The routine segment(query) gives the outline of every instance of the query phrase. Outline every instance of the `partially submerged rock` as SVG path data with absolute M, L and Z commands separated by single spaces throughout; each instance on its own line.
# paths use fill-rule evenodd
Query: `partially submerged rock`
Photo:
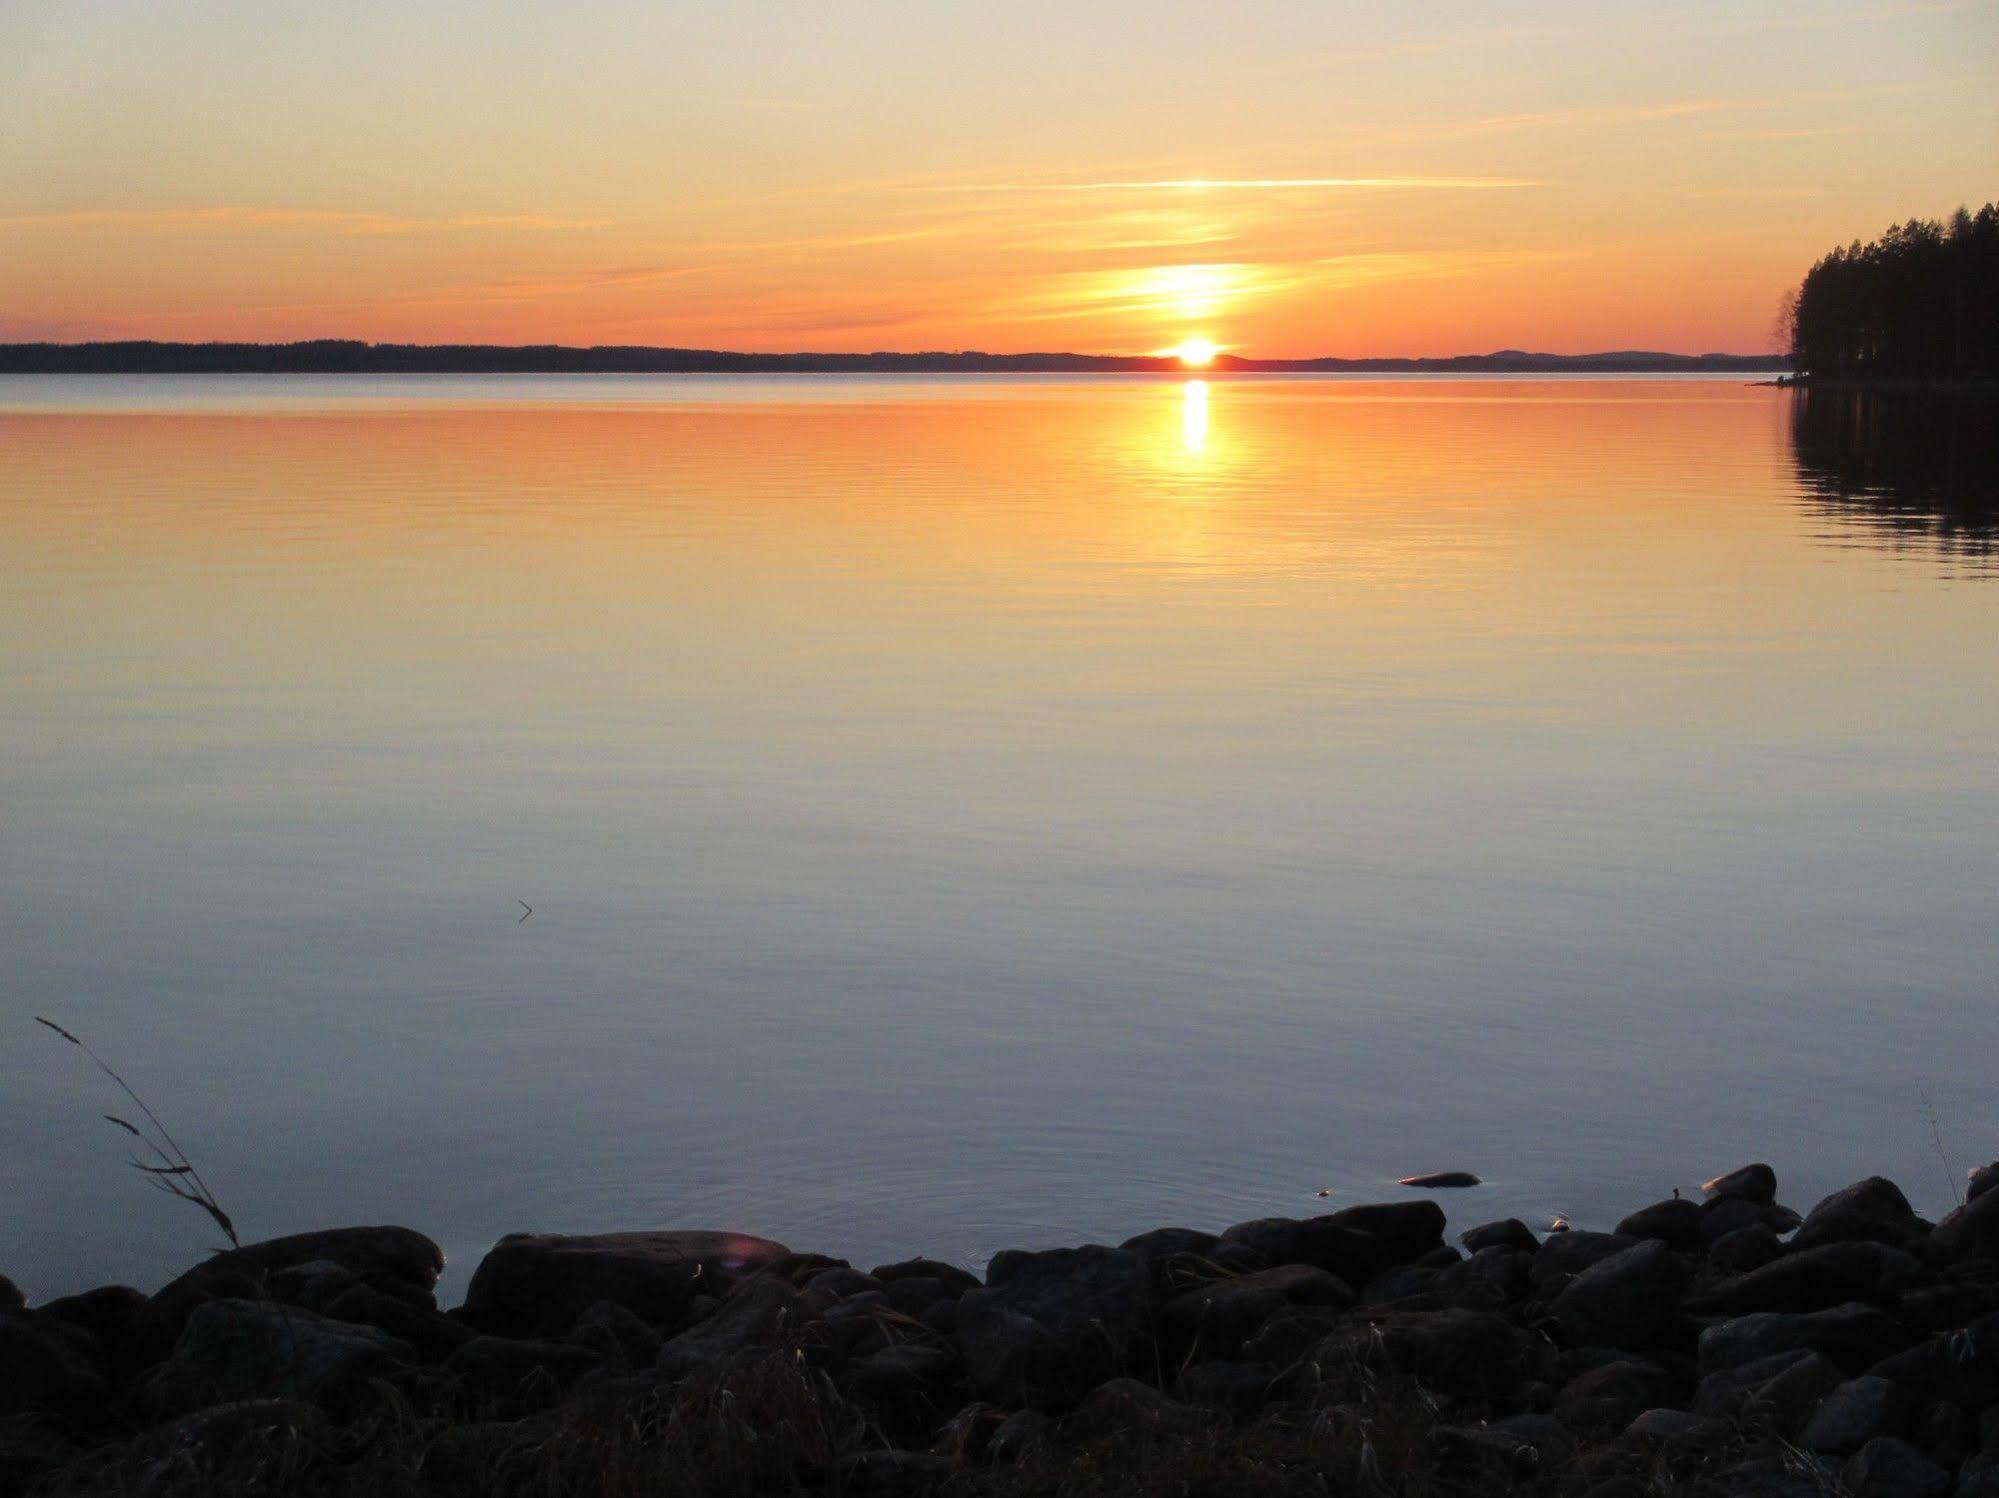
M 492 1334 L 517 1337 L 565 1335 L 583 1311 L 603 1300 L 622 1306 L 654 1326 L 677 1326 L 698 1294 L 723 1296 L 738 1279 L 789 1256 L 791 1250 L 771 1240 L 719 1231 L 678 1230 L 590 1235 L 514 1234 L 501 1239 L 479 1264 L 468 1289 L 463 1314 L 468 1323 Z

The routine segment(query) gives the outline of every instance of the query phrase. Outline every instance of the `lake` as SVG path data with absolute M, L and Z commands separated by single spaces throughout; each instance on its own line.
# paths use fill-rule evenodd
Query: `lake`
M 1999 1152 L 1999 569 L 1990 429 L 1930 406 L 1913 419 L 1730 379 L 160 378 L 0 379 L 0 1183 L 0 1267 L 37 1299 L 115 1279 L 153 1288 L 212 1245 L 213 1230 L 125 1169 L 113 1088 L 31 1018 L 45 1013 L 83 1034 L 155 1104 L 249 1237 L 358 1222 L 405 1222 L 446 1246 L 446 1301 L 500 1233 L 672 1226 L 741 1228 L 868 1264 L 921 1252 L 954 1259 L 1396 1197 L 1398 1175 L 1467 1168 L 1488 1184 L 1442 1197 L 1455 1231 L 1501 1215 L 1593 1225 L 1748 1158 L 1769 1159 L 1792 1206 L 1877 1170 L 1935 1214 L 1967 1166 Z

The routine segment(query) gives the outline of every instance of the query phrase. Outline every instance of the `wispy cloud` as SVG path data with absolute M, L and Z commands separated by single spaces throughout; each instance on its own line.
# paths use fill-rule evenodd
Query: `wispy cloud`
M 150 209 L 93 209 L 0 215 L 0 226 L 14 229 L 125 228 L 137 231 L 217 228 L 250 231 L 322 229 L 349 236 L 389 236 L 486 230 L 563 231 L 607 227 L 613 221 L 538 214 L 415 217 L 365 211 L 306 209 L 243 205 L 222 205 L 203 207 Z
M 906 186 L 903 191 L 951 194 L 1028 194 L 1037 193 L 1228 192 L 1241 193 L 1274 192 L 1436 190 L 1440 191 L 1518 189 L 1546 186 L 1541 180 L 1507 177 L 1438 176 L 1331 176 L 1276 178 L 1149 178 L 1084 181 L 1014 181 Z

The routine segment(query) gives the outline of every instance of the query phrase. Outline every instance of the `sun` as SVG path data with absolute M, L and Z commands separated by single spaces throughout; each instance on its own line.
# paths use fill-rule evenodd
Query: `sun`
M 1210 365 L 1221 350 L 1220 346 L 1208 340 L 1200 338 L 1189 338 L 1167 352 L 1172 356 L 1177 357 L 1181 364 L 1189 368 L 1204 368 Z

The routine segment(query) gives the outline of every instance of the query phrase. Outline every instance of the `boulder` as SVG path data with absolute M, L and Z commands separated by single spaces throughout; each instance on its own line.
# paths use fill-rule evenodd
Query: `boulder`
M 1974 1258 L 1999 1261 L 1999 1192 L 1984 1191 L 1948 1214 L 1937 1225 L 1930 1237 L 1932 1251 L 1940 1262 L 1951 1263 Z
M 980 1282 L 977 1277 L 961 1267 L 935 1260 L 919 1257 L 877 1267 L 870 1272 L 870 1277 L 883 1285 L 891 1285 L 904 1280 L 921 1279 L 939 1282 L 944 1288 L 944 1293 L 954 1296 L 979 1287 Z
M 1738 1197 L 1727 1196 L 1710 1199 L 1700 1205 L 1696 1237 L 1698 1246 L 1708 1248 L 1723 1237 L 1738 1231 L 1760 1227 L 1775 1232 L 1768 1219 L 1773 1208 Z
M 1763 1267 L 1726 1279 L 1690 1297 L 1686 1309 L 1694 1315 L 1733 1316 L 1759 1311 L 1815 1311 L 1854 1300 L 1893 1305 L 1903 1292 L 1921 1286 L 1928 1277 L 1923 1265 L 1911 1255 L 1877 1242 L 1844 1242 L 1790 1253 Z
M 1968 1172 L 1968 1178 L 1965 1199 L 1967 1204 L 1980 1198 L 1999 1184 L 1999 1161 L 1971 1168 Z
M 807 1297 L 781 1277 L 757 1274 L 741 1283 L 723 1299 L 713 1314 L 663 1344 L 654 1365 L 663 1376 L 674 1378 L 719 1365 L 748 1350 L 784 1346 L 813 1317 Z M 863 1295 L 839 1303 L 844 1307 L 866 1310 Z
M 1269 1218 L 1233 1225 L 1222 1235 L 1225 1243 L 1241 1244 L 1260 1255 L 1265 1265 L 1305 1264 L 1332 1274 L 1358 1289 L 1387 1267 L 1387 1256 L 1380 1241 L 1371 1234 L 1320 1217 L 1309 1219 Z
M 1778 1179 L 1770 1165 L 1758 1162 L 1739 1167 L 1709 1180 L 1702 1186 L 1703 1194 L 1710 1198 L 1741 1198 L 1757 1204 L 1766 1205 L 1774 1202 Z
M 1768 1420 L 1779 1435 L 1788 1437 L 1802 1424 L 1806 1415 L 1843 1380 L 1836 1366 L 1816 1352 L 1800 1349 L 1776 1354 L 1703 1377 L 1696 1390 L 1692 1409 L 1706 1416 Z
M 1475 1187 L 1481 1184 L 1480 1178 L 1471 1172 L 1461 1171 L 1443 1171 L 1402 1178 L 1397 1183 L 1405 1187 L 1417 1189 L 1463 1189 Z
M 171 1357 L 150 1379 L 149 1394 L 156 1407 L 171 1414 L 220 1403 L 263 1398 L 291 1398 L 322 1404 L 355 1393 L 367 1380 L 393 1373 L 414 1363 L 414 1349 L 377 1328 L 334 1320 L 307 1310 L 274 1302 L 223 1298 L 197 1305 L 188 1317 Z
M 1198 1257 L 1211 1256 L 1224 1241 L 1219 1235 L 1198 1230 L 1178 1227 L 1164 1227 L 1142 1233 L 1127 1239 L 1118 1246 L 1124 1251 L 1132 1253 L 1143 1259 L 1154 1260 L 1183 1254 Z
M 1999 1402 L 1999 1316 L 1987 1316 L 1962 1329 L 1933 1337 L 1881 1360 L 1866 1371 L 1889 1380 L 1910 1400 L 1925 1407 L 1947 1402 L 1973 1412 Z
M 1211 1426 L 1213 1418 L 1205 1411 L 1176 1401 L 1150 1385 L 1129 1377 L 1119 1377 L 1106 1381 L 1087 1395 L 1070 1422 L 1079 1434 L 1132 1433 L 1142 1435 L 1192 1435 Z
M 1738 1366 L 1776 1353 L 1805 1348 L 1821 1353 L 1849 1374 L 1860 1372 L 1908 1346 L 1912 1340 L 1892 1317 L 1876 1308 L 1860 1303 L 1850 1303 L 1811 1313 L 1756 1313 L 1720 1322 L 1705 1329 L 1698 1338 L 1699 1369 L 1703 1375 Z
M 1488 1248 L 1507 1247 L 1533 1255 L 1541 1245 L 1532 1231 L 1518 1218 L 1509 1218 L 1476 1226 L 1461 1234 L 1460 1240 L 1467 1252 L 1475 1255 Z
M 25 1308 L 26 1303 L 24 1294 L 12 1279 L 4 1275 L 0 1275 L 0 1314 Z
M 705 1231 L 656 1231 L 585 1235 L 515 1234 L 502 1238 L 480 1263 L 470 1283 L 462 1313 L 467 1322 L 484 1332 L 513 1337 L 562 1337 L 587 1308 L 605 1299 L 622 1306 L 658 1328 L 676 1325 L 687 1315 L 696 1294 L 724 1296 L 739 1279 L 791 1256 L 779 1242 L 732 1233 Z
M 1467 1259 L 1444 1270 L 1435 1281 L 1436 1292 L 1445 1304 L 1471 1309 L 1495 1310 L 1513 1305 L 1527 1298 L 1532 1289 L 1531 1274 L 1532 1254 L 1505 1247 L 1482 1249 Z
M 1852 1498 L 1942 1498 L 1953 1486 L 1952 1475 L 1906 1441 L 1886 1436 L 1872 1439 L 1848 1460 L 1841 1473 L 1842 1491 Z
M 1212 1361 L 1187 1366 L 1181 1370 L 1174 1384 L 1175 1395 L 1182 1401 L 1199 1407 L 1226 1411 L 1238 1417 L 1249 1418 L 1260 1412 L 1271 1397 L 1272 1372 L 1270 1368 L 1247 1362 Z
M 1646 1410 L 1676 1402 L 1681 1392 L 1676 1378 L 1656 1363 L 1634 1359 L 1609 1363 L 1595 1368 L 1570 1381 L 1556 1397 L 1555 1414 L 1565 1425 L 1578 1430 L 1621 1431 Z
M 1706 1257 L 1709 1267 L 1725 1274 L 1741 1274 L 1760 1267 L 1781 1257 L 1786 1250 L 1777 1236 L 1767 1225 L 1757 1224 L 1725 1232 L 1706 1246 Z
M 1678 1257 L 1661 1241 L 1649 1240 L 1596 1262 L 1566 1284 L 1550 1306 L 1557 1326 L 1570 1345 L 1615 1347 L 1642 1351 L 1668 1341 L 1678 1321 L 1680 1300 L 1687 1281 L 1687 1270 Z
M 1551 1234 L 1543 1240 L 1535 1256 L 1531 1271 L 1532 1280 L 1537 1289 L 1547 1292 L 1558 1289 L 1568 1280 L 1597 1262 L 1635 1246 L 1640 1241 L 1618 1235 L 1574 1229 Z
M 968 1292 L 959 1302 L 955 1338 L 975 1392 L 989 1402 L 1049 1409 L 1067 1409 L 1103 1381 L 1139 1364 L 1150 1321 L 1150 1282 L 1143 1263 L 1135 1254 L 1097 1244 L 1080 1248 L 1037 1252 L 1005 1251 L 992 1259 L 986 1287 Z
M 0 1418 L 37 1412 L 82 1417 L 100 1410 L 108 1397 L 107 1362 L 102 1348 L 88 1332 L 65 1321 L 29 1310 L 0 1311 Z
M 289 1268 L 317 1262 L 335 1265 L 347 1274 L 382 1291 L 428 1301 L 445 1262 L 438 1244 L 419 1232 L 397 1226 L 369 1226 L 316 1231 L 267 1240 L 217 1254 L 175 1279 L 152 1297 L 151 1310 L 159 1350 L 174 1346 L 195 1307 L 215 1299 L 260 1300 L 272 1295 L 269 1280 Z
M 1616 1234 L 1637 1239 L 1658 1240 L 1677 1250 L 1692 1249 L 1699 1235 L 1703 1216 L 1701 1205 L 1689 1199 L 1673 1197 L 1655 1203 L 1625 1217 L 1615 1228 Z
M 332 1319 L 375 1327 L 412 1346 L 424 1361 L 442 1360 L 474 1334 L 461 1323 L 427 1306 L 420 1307 L 365 1283 L 356 1283 L 325 1305 L 323 1313 Z
M 663 1344 L 661 1336 L 634 1313 L 610 1301 L 601 1301 L 584 1311 L 572 1328 L 567 1339 L 570 1344 L 591 1353 L 606 1366 L 635 1372 L 653 1367 Z
M 1378 1375 L 1406 1377 L 1437 1392 L 1468 1397 L 1487 1397 L 1512 1391 L 1524 1380 L 1533 1356 L 1527 1337 L 1504 1318 L 1485 1313 L 1449 1309 L 1433 1311 L 1398 1312 L 1336 1328 L 1310 1355 L 1319 1378 L 1363 1370 Z
M 68 1324 L 88 1335 L 102 1352 L 114 1381 L 127 1382 L 153 1361 L 155 1328 L 151 1317 L 149 1297 L 132 1287 L 111 1285 L 46 1302 L 36 1313 L 41 1320 Z
M 1864 1376 L 1846 1381 L 1827 1394 L 1807 1420 L 1798 1443 L 1805 1449 L 1825 1456 L 1846 1457 L 1876 1437 L 1892 1433 L 1904 1424 L 1906 1403 L 1889 1380 L 1874 1376 Z
M 1636 1415 L 1625 1429 L 1626 1438 L 1658 1442 L 1702 1442 L 1726 1435 L 1727 1427 L 1723 1422 L 1684 1410 L 1668 1407 L 1655 1407 Z
M 1266 1379 L 1275 1371 L 1289 1368 L 1315 1350 L 1340 1324 L 1341 1312 L 1329 1307 L 1301 1307 L 1279 1311 L 1268 1319 L 1242 1349 L 1241 1363 L 1262 1368 Z
M 1352 1206 L 1314 1220 L 1365 1233 L 1380 1243 L 1389 1264 L 1412 1263 L 1442 1246 L 1446 1217 L 1442 1208 L 1432 1200 L 1409 1201 Z
M 1306 1265 L 1289 1265 L 1222 1280 L 1181 1293 L 1162 1308 L 1161 1321 L 1178 1346 L 1190 1350 L 1188 1355 L 1203 1360 L 1214 1358 L 1233 1359 L 1274 1313 L 1291 1306 L 1314 1306 L 1340 1309 L 1354 1304 L 1354 1292 L 1337 1277 Z
M 451 1354 L 442 1367 L 455 1380 L 470 1408 L 519 1412 L 546 1407 L 556 1401 L 583 1376 L 601 1365 L 593 1350 L 559 1342 L 480 1335 L 470 1339 Z
M 1921 1239 L 1929 1229 L 1915 1214 L 1900 1189 L 1888 1179 L 1876 1175 L 1832 1193 L 1814 1206 L 1799 1226 L 1790 1246 L 1797 1252 L 1833 1243 L 1871 1242 L 1903 1248 Z

